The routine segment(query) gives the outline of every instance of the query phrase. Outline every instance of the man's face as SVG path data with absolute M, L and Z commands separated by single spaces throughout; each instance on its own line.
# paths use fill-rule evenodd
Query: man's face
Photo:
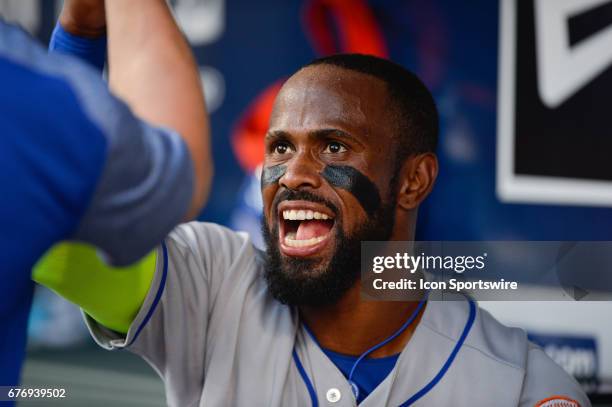
M 360 240 L 386 240 L 390 237 L 394 221 L 396 160 L 392 118 L 384 82 L 371 76 L 327 65 L 305 68 L 295 75 L 284 85 L 276 99 L 265 144 L 265 156 L 262 184 L 264 208 L 263 231 L 268 245 L 266 274 L 272 293 L 281 301 L 297 305 L 318 305 L 336 302 L 359 277 Z

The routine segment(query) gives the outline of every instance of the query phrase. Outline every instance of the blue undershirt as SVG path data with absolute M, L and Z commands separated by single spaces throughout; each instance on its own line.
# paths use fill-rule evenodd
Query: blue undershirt
M 362 401 L 386 378 L 393 368 L 398 360 L 399 354 L 381 358 L 364 358 L 358 365 L 353 374 L 352 381 L 359 387 L 359 394 L 357 398 L 357 404 Z M 341 354 L 322 348 L 323 351 L 342 373 L 347 379 L 354 364 L 357 360 L 359 356 L 351 356 Z

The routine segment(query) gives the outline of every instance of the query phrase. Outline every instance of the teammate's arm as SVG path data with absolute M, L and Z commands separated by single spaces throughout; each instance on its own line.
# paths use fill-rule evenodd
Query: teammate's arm
M 90 47 L 88 55 L 81 54 L 78 49 L 79 40 L 92 42 L 104 40 L 108 34 L 109 68 L 109 78 L 111 90 L 127 103 L 137 116 L 152 124 L 172 128 L 180 134 L 189 148 L 194 167 L 195 176 L 192 203 L 184 219 L 189 219 L 198 214 L 208 195 L 213 168 L 209 145 L 209 125 L 197 66 L 190 48 L 176 24 L 164 0 L 106 0 L 106 8 L 104 0 L 65 0 L 58 22 L 64 30 L 72 36 L 77 46 L 68 51 L 85 60 L 92 58 Z M 87 61 L 99 66 L 100 62 L 94 53 L 94 61 Z
M 179 129 L 190 148 L 196 172 L 206 170 L 205 177 L 210 178 L 210 160 L 196 159 L 197 156 L 208 155 L 208 139 L 207 119 L 197 72 L 190 52 L 164 2 L 148 1 L 137 9 L 123 10 L 119 7 L 108 7 L 116 13 L 143 13 L 148 14 L 147 23 L 158 26 L 154 33 L 143 38 L 144 21 L 138 20 L 132 24 L 129 18 L 113 26 L 109 31 L 115 34 L 115 41 L 111 40 L 111 54 L 114 45 L 119 44 L 123 47 L 115 57 L 111 56 L 110 81 L 116 93 L 121 93 L 135 111 L 151 121 Z M 103 263 L 91 247 L 67 243 L 54 247 L 35 267 L 33 278 L 38 282 L 47 286 L 78 305 L 102 325 L 125 334 L 131 322 L 140 308 L 150 286 L 156 263 L 155 251 L 130 267 L 113 268 Z M 104 35 L 105 23 L 102 0 L 66 0 L 58 28 L 50 46 L 51 50 L 72 54 L 101 69 L 100 59 L 92 61 L 92 56 L 99 55 L 99 41 Z M 190 215 L 194 214 L 208 186 L 197 180 Z M 128 80 L 119 73 L 125 68 L 138 78 L 148 77 L 153 83 L 146 84 L 133 79 Z M 125 59 L 131 48 L 145 39 L 150 45 L 138 46 L 139 57 Z M 159 79 L 150 79 L 159 74 L 170 75 Z M 127 41 L 116 40 L 124 35 L 131 38 Z M 157 47 L 165 48 L 164 52 L 158 52 Z M 132 44 L 123 48 L 124 43 Z
M 141 307 L 152 281 L 156 264 L 156 254 L 155 250 L 129 266 L 121 267 L 113 267 L 102 261 L 94 247 L 86 244 L 72 241 L 65 241 L 54 246 L 40 259 L 34 267 L 32 275 L 33 280 L 51 289 L 66 299 L 76 304 L 90 316 L 104 326 L 122 334 L 126 334 L 133 319 Z M 101 74 L 105 66 L 107 49 L 106 40 L 104 6 L 103 0 L 66 0 L 49 43 L 49 52 L 69 55 L 89 64 Z
M 34 281 L 51 289 L 66 299 L 76 304 L 87 314 L 104 326 L 122 334 L 126 334 L 133 319 L 140 308 L 151 284 L 156 264 L 156 250 L 127 267 L 112 267 L 101 260 L 94 247 L 83 243 L 66 241 L 55 245 L 34 266 L 32 277 Z M 102 74 L 107 58 L 106 20 L 105 15 L 104 0 L 65 0 L 57 23 L 49 43 L 49 51 L 75 57 L 88 64 Z
M 59 20 L 63 36 L 54 35 L 50 48 L 54 51 L 72 54 L 99 68 L 104 65 L 105 53 L 99 44 L 105 40 L 104 32 L 109 34 L 109 71 L 111 90 L 130 106 L 131 112 L 124 118 L 116 119 L 113 127 L 106 133 L 112 133 L 119 144 L 130 144 L 131 153 L 118 153 L 108 161 L 131 154 L 132 161 L 155 161 L 141 172 L 136 181 L 121 176 L 121 168 L 111 162 L 111 166 L 119 168 L 105 178 L 115 178 L 97 189 L 111 198 L 94 200 L 89 218 L 84 221 L 84 231 L 75 236 L 76 240 L 87 241 L 103 249 L 111 244 L 110 240 L 121 228 L 120 240 L 149 241 L 140 238 L 144 233 L 162 239 L 150 222 L 159 223 L 157 213 L 167 212 L 172 205 L 174 211 L 182 210 L 182 201 L 172 192 L 188 188 L 190 195 L 188 208 L 184 209 L 183 220 L 197 214 L 209 188 L 212 164 L 210 156 L 208 122 L 198 71 L 189 47 L 180 32 L 164 0 L 108 1 L 98 0 L 65 0 Z M 175 137 L 137 137 L 130 134 L 149 131 L 150 124 L 166 127 L 177 131 L 188 151 L 189 158 L 181 160 L 181 153 L 172 155 L 172 149 L 177 151 Z M 111 213 L 121 205 L 128 213 L 121 218 L 121 227 L 99 233 L 109 220 L 97 215 Z M 192 168 L 189 175 L 182 180 L 171 179 L 177 167 L 186 161 Z M 144 255 L 142 243 L 131 257 L 132 261 Z M 146 121 L 140 124 L 133 124 L 132 113 Z M 90 229 L 96 229 L 93 237 Z M 179 200 L 181 208 L 176 207 Z
M 137 115 L 150 122 L 175 129 L 180 133 L 187 144 L 192 156 L 195 172 L 195 181 L 192 203 L 187 217 L 197 215 L 208 193 L 212 172 L 212 163 L 208 140 L 209 136 L 208 118 L 202 92 L 202 87 L 194 58 L 190 48 L 171 14 L 165 0 L 106 0 L 106 12 L 109 49 L 109 80 L 111 89 L 129 104 Z

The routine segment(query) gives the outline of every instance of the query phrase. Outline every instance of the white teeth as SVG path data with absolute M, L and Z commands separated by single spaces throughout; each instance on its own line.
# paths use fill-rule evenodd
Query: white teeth
M 286 210 L 282 212 L 283 219 L 288 220 L 300 220 L 321 219 L 325 219 L 323 220 L 331 219 L 331 217 L 325 214 L 316 211 L 308 210 Z
M 300 240 L 295 239 L 296 233 L 294 232 L 289 232 L 285 237 L 284 242 L 287 246 L 292 247 L 304 247 L 311 246 L 320 242 L 324 240 L 327 235 L 316 237 L 310 239 Z

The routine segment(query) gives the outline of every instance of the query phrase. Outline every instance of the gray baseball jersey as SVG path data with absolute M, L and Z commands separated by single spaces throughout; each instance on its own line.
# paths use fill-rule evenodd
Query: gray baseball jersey
M 270 295 L 263 274 L 262 255 L 252 245 L 247 235 L 212 224 L 194 222 L 177 227 L 159 249 L 156 273 L 149 294 L 126 336 L 121 337 L 86 317 L 91 333 L 99 344 L 108 349 L 127 348 L 144 358 L 164 380 L 169 406 L 355 406 L 356 402 L 347 380 L 304 329 L 295 310 L 278 302 Z M 589 402 L 577 383 L 539 349 L 528 342 L 524 331 L 504 326 L 470 300 L 462 298 L 455 301 L 429 301 L 420 322 L 389 375 L 360 405 L 365 406 L 535 406 L 590 406 Z

